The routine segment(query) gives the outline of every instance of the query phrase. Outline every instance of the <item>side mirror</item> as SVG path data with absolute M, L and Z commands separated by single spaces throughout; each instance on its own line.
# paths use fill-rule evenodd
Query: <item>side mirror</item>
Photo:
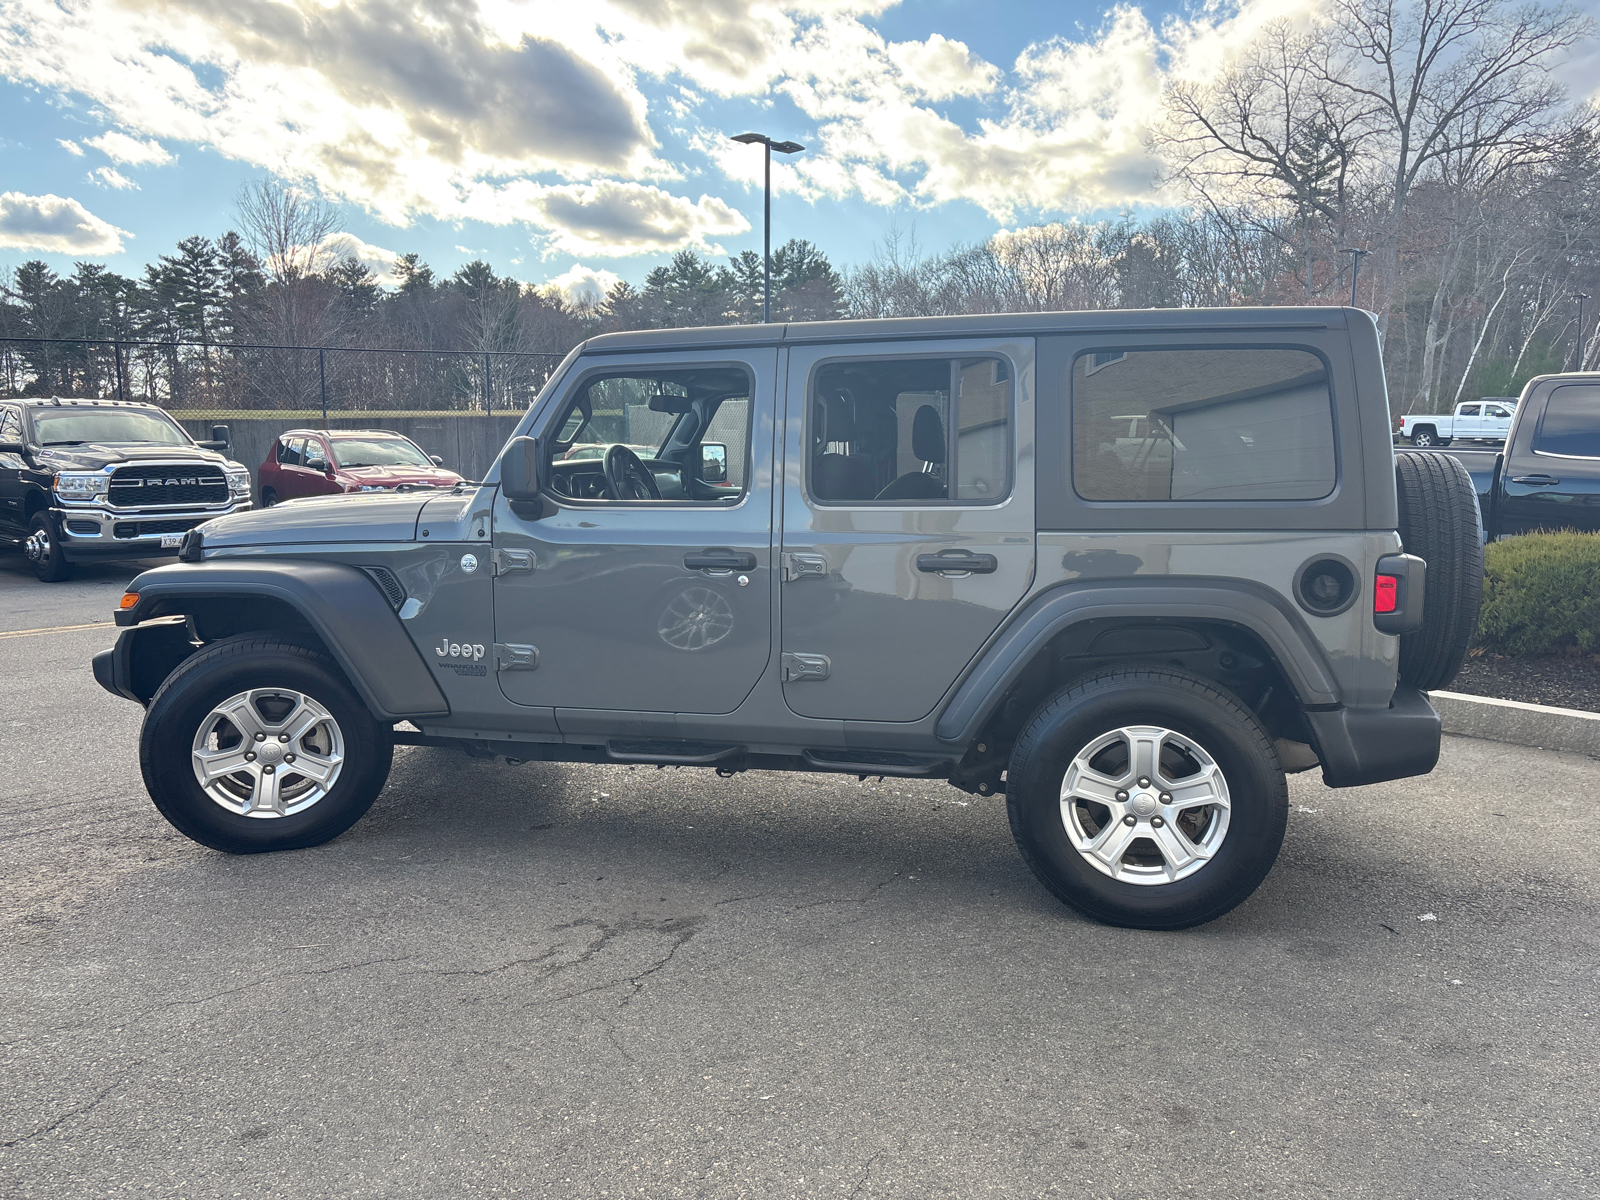
M 7 442 L 5 443 L 0 443 L 0 453 L 11 453 L 20 454 L 24 452 L 25 448 L 22 443 L 15 443 Z
M 500 467 L 501 488 L 508 500 L 515 502 L 529 502 L 539 498 L 543 484 L 541 469 L 542 448 L 538 438 L 518 437 L 511 440 L 502 456 Z
M 445 464 L 442 457 L 437 455 L 430 455 L 429 458 L 433 465 L 443 468 Z
M 230 444 L 230 431 L 227 425 L 213 425 L 211 429 L 211 439 L 202 441 L 196 441 L 196 445 L 203 449 L 226 452 Z
M 701 466 L 700 477 L 703 482 L 712 483 L 724 483 L 728 480 L 727 461 L 727 446 L 721 443 L 701 443 Z

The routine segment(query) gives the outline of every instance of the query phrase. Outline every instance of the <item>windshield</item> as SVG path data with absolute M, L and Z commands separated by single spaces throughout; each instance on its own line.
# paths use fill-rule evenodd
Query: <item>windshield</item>
M 381 466 L 413 466 L 430 467 L 434 465 L 415 445 L 401 438 L 383 438 L 355 439 L 333 439 L 331 443 L 336 465 L 346 468 Z
M 163 414 L 133 410 L 68 410 L 33 410 L 32 419 L 36 441 L 43 446 L 70 445 L 85 443 L 151 443 L 185 446 L 191 444 L 189 435 Z

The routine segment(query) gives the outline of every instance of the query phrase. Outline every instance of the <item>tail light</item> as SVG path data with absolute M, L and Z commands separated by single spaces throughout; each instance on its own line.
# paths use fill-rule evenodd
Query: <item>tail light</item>
M 1399 580 L 1397 576 L 1379 574 L 1375 580 L 1373 610 L 1375 614 L 1395 613 L 1398 606 Z

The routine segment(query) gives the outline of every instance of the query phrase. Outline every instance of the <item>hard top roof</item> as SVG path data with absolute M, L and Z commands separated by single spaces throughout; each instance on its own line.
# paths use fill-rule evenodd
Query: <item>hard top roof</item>
M 1354 319 L 1372 320 L 1363 310 L 1334 306 L 1257 307 L 1121 310 L 992 314 L 717 326 L 635 331 L 599 335 L 582 344 L 582 353 L 596 353 L 831 342 L 914 340 L 1080 333 L 1118 333 L 1178 331 L 1243 332 L 1248 330 L 1343 329 Z

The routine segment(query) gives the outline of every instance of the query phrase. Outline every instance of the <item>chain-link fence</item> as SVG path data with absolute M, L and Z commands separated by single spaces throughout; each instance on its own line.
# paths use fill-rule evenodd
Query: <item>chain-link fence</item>
M 48 395 L 139 400 L 161 405 L 179 419 L 203 421 L 275 416 L 325 423 L 336 416 L 343 421 L 361 414 L 430 417 L 466 414 L 494 415 L 524 411 L 564 356 L 552 352 L 450 351 L 357 347 L 303 347 L 181 341 L 16 338 L 0 337 L 0 396 Z
M 231 456 L 255 471 L 284 432 L 298 428 L 383 429 L 403 434 L 468 479 L 480 479 L 563 356 L 557 353 L 436 351 L 345 347 L 294 347 L 166 341 L 12 338 L 0 338 L 0 398 L 34 396 L 137 400 L 161 405 L 198 439 L 211 439 L 216 425 L 226 425 Z

